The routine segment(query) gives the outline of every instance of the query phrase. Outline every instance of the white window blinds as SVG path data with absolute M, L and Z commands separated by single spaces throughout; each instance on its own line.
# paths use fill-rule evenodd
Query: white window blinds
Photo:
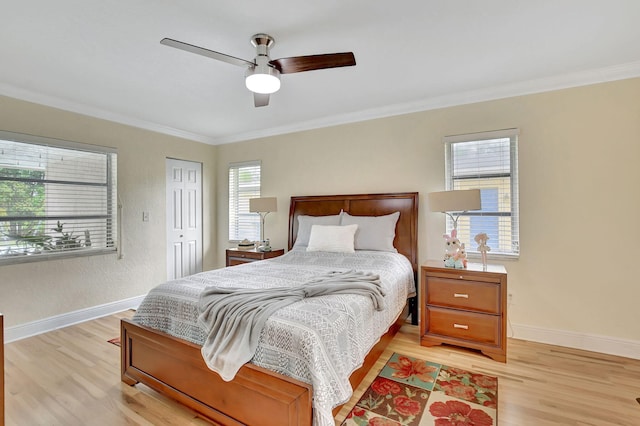
M 0 262 L 7 263 L 36 260 L 42 260 L 56 256 L 83 255 L 116 250 L 117 202 L 116 178 L 117 154 L 113 149 L 6 132 L 0 132 Z
M 260 197 L 261 191 L 261 165 L 260 161 L 251 161 L 253 162 L 234 163 L 229 165 L 229 241 L 240 241 L 246 238 L 251 241 L 258 241 L 260 238 L 260 216 L 256 213 L 249 212 L 249 199 Z
M 519 213 L 518 206 L 519 192 L 518 185 L 517 128 L 498 131 L 445 137 L 446 161 L 446 190 L 481 189 L 481 210 L 468 212 L 460 216 L 458 223 L 458 237 L 469 253 L 477 252 L 477 244 L 473 238 L 479 233 L 485 233 L 489 236 L 488 246 L 492 248 L 488 255 L 499 255 L 518 256 L 520 251 L 519 232 Z M 452 219 L 447 219 L 447 233 L 453 229 Z

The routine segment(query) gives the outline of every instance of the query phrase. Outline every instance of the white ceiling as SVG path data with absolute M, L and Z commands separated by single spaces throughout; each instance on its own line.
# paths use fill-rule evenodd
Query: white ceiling
M 321 1 L 279 0 L 263 1 L 165 0 L 0 0 L 3 18 L 0 27 L 0 94 L 213 144 L 226 143 L 258 137 L 440 107 L 611 80 L 640 76 L 640 0 L 415 0 L 395 1 L 329 0 Z M 159 44 L 160 39 L 168 37 L 249 60 L 256 56 L 249 37 L 263 31 L 276 39 L 270 58 L 350 51 L 354 52 L 357 66 L 282 75 L 282 89 L 271 97 L 270 106 L 255 109 L 251 93 L 244 87 L 244 69 Z

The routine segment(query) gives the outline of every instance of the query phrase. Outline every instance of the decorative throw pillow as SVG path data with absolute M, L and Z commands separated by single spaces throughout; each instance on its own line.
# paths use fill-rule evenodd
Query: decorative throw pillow
M 353 216 L 343 212 L 341 219 L 341 225 L 345 225 L 358 224 L 358 229 L 355 236 L 355 241 L 354 245 L 356 250 L 371 250 L 380 251 L 397 252 L 397 250 L 393 245 L 396 232 L 396 226 L 400 212 L 395 212 L 391 214 L 382 216 Z
M 354 237 L 358 227 L 356 224 L 345 226 L 334 226 L 312 225 L 307 251 L 324 251 L 331 252 L 354 253 Z
M 298 216 L 298 230 L 296 240 L 293 247 L 304 247 L 308 246 L 311 229 L 313 225 L 333 225 L 337 226 L 340 225 L 340 214 L 336 215 L 320 216 L 312 216 L 302 215 Z

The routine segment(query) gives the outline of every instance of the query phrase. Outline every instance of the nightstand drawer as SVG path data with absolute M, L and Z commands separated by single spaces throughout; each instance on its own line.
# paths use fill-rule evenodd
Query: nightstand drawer
M 238 250 L 229 255 L 230 258 L 248 259 L 261 260 L 262 256 L 262 253 L 257 252 L 253 251 L 244 251 Z
M 251 259 L 246 259 L 231 258 L 231 257 L 227 259 L 227 266 L 234 266 L 247 263 L 255 260 Z
M 257 251 L 256 249 L 248 250 L 240 250 L 236 248 L 231 248 L 226 250 L 226 266 L 233 266 L 246 263 L 268 259 L 280 256 L 284 254 L 284 249 L 276 249 L 267 252 Z
M 498 314 L 501 306 L 499 285 L 491 283 L 475 281 L 464 281 L 431 276 L 427 278 L 428 280 L 428 286 L 429 290 L 426 303 L 429 305 L 434 305 Z
M 426 307 L 428 333 L 497 346 L 500 344 L 500 316 L 459 311 L 432 307 Z

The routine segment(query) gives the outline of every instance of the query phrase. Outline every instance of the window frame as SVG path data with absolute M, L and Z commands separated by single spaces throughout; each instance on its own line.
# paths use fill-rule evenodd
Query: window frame
M 249 193 L 249 198 L 259 198 L 261 194 L 262 170 L 262 164 L 260 160 L 229 163 L 227 176 L 228 176 L 228 239 L 229 243 L 236 243 L 246 238 L 252 241 L 260 241 L 260 228 L 261 226 L 259 214 L 249 212 L 249 205 L 248 198 L 246 198 L 246 205 L 242 206 L 240 200 L 240 193 L 243 192 Z M 257 190 L 254 186 L 253 190 L 239 191 L 239 182 L 237 175 L 242 168 L 255 168 L 258 167 L 257 176 L 258 177 Z M 256 227 L 256 235 L 249 235 L 243 238 L 240 233 L 243 228 L 243 224 L 249 227 Z M 232 188 L 232 181 L 231 174 L 234 170 L 236 174 L 236 188 Z M 232 228 L 236 230 L 236 235 L 232 235 Z M 232 225 L 234 215 L 236 224 Z
M 8 142 L 24 146 L 26 153 L 32 145 L 34 150 L 52 148 L 56 150 L 68 151 L 70 155 L 81 153 L 104 155 L 105 167 L 104 182 L 98 183 L 88 180 L 65 180 L 69 175 L 62 174 L 62 179 L 48 179 L 46 175 L 49 165 L 43 167 L 45 174 L 41 180 L 43 185 L 57 185 L 64 188 L 72 186 L 86 188 L 99 186 L 105 188 L 104 196 L 98 199 L 103 203 L 100 214 L 81 209 L 90 197 L 96 197 L 96 192 L 77 191 L 68 191 L 66 197 L 71 192 L 74 209 L 74 213 L 65 213 L 17 216 L 3 216 L 1 222 L 42 222 L 47 232 L 43 232 L 38 235 L 56 243 L 54 247 L 50 243 L 39 251 L 35 245 L 28 254 L 26 244 L 22 254 L 17 253 L 13 254 L 0 255 L 0 265 L 45 261 L 64 258 L 79 257 L 117 253 L 120 229 L 119 222 L 120 214 L 117 199 L 117 149 L 113 148 L 81 143 L 47 137 L 4 131 L 0 131 L 0 142 Z M 78 236 L 73 235 L 75 228 L 70 232 L 68 227 L 65 238 L 64 220 L 104 220 L 104 226 L 96 227 L 104 232 L 102 238 L 88 239 L 81 246 Z M 34 182 L 31 178 L 4 178 L 0 177 L 0 181 L 11 182 Z M 57 238 L 51 234 L 52 221 L 56 223 L 60 229 Z M 17 168 L 7 160 L 4 164 L 0 156 L 0 168 Z M 49 202 L 53 196 L 45 191 L 45 201 L 46 209 L 52 208 Z M 30 165 L 16 169 L 25 170 L 38 170 Z M 16 157 L 15 161 L 29 161 L 26 157 Z M 0 250 L 12 248 L 0 244 Z M 58 173 L 64 172 L 64 169 L 56 169 Z M 4 153 L 0 144 L 0 155 Z M 79 206 L 80 213 L 75 212 Z
M 520 221 L 519 198 L 518 137 L 520 129 L 513 128 L 501 130 L 450 136 L 443 137 L 445 148 L 445 184 L 446 190 L 458 189 L 455 185 L 455 181 L 507 177 L 510 183 L 510 212 L 467 211 L 460 214 L 461 218 L 470 218 L 469 232 L 471 232 L 471 218 L 478 217 L 498 217 L 510 216 L 510 237 L 502 238 L 500 242 L 511 245 L 512 249 L 508 251 L 499 249 L 498 241 L 490 240 L 488 245 L 492 248 L 487 254 L 491 258 L 517 259 L 520 255 L 520 234 L 519 225 Z M 509 172 L 470 175 L 463 177 L 455 176 L 454 163 L 454 153 L 453 146 L 458 143 L 493 141 L 499 139 L 509 139 Z M 474 244 L 470 244 L 466 249 L 468 256 L 474 258 L 479 258 L 480 254 Z M 453 228 L 453 221 L 447 217 L 446 224 L 446 232 L 450 233 Z M 489 189 L 482 186 L 464 185 L 464 189 Z M 472 238 L 471 243 L 475 243 Z

